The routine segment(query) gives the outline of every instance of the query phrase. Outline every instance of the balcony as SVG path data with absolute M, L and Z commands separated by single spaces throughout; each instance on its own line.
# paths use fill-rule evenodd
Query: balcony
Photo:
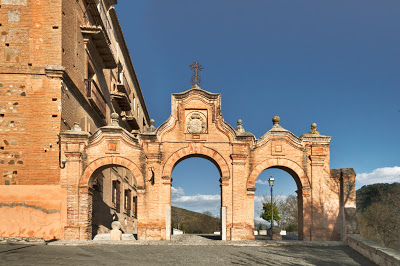
M 91 26 L 84 25 L 80 26 L 82 34 L 84 38 L 89 40 L 91 38 L 93 42 L 93 43 L 97 50 L 104 63 L 104 67 L 107 69 L 112 69 L 117 67 L 117 65 L 112 51 L 109 45 L 109 40 L 106 34 L 102 28 L 101 26 Z
M 117 91 L 115 91 L 111 92 L 111 96 L 113 100 L 117 103 L 122 111 L 127 111 L 131 110 L 131 102 L 129 98 L 131 91 L 126 78 L 122 71 L 119 75 L 119 82 L 117 85 Z
M 132 130 L 139 130 L 140 128 L 135 116 L 134 117 L 133 112 L 130 111 L 126 111 L 124 116 L 123 116 L 122 120 L 127 122 L 129 126 L 130 126 Z
M 131 90 L 128 83 L 126 78 L 123 72 L 122 71 L 119 75 L 119 83 L 117 84 L 117 88 L 119 92 L 123 92 L 127 94 L 129 98 L 130 93 L 131 95 Z
M 106 117 L 106 100 L 100 90 L 97 84 L 94 80 L 90 79 L 85 79 L 85 81 L 87 92 L 87 97 L 92 106 L 97 110 L 100 115 L 104 118 Z
M 114 100 L 118 105 L 122 111 L 127 111 L 131 110 L 131 104 L 129 98 L 126 93 L 117 91 L 115 91 L 110 93 L 112 100 Z

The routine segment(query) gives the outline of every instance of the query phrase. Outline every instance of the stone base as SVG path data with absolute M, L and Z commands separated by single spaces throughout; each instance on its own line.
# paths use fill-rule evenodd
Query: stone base
M 98 234 L 94 237 L 93 241 L 107 241 L 111 240 L 111 235 L 110 233 L 107 233 L 103 234 Z M 136 240 L 135 236 L 131 234 L 122 234 L 122 240 L 128 240 L 133 241 L 131 240 Z
M 281 229 L 278 227 L 273 227 L 272 232 L 272 240 L 282 240 L 282 238 L 281 233 L 280 235 Z

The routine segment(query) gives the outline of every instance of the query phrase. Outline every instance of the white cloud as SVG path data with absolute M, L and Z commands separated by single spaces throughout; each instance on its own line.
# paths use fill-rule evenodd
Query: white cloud
M 258 184 L 265 185 L 269 185 L 268 182 L 269 181 L 263 181 L 259 179 L 257 179 L 255 183 Z
M 171 197 L 173 198 L 177 196 L 184 195 L 184 191 L 181 187 L 175 188 L 176 187 L 171 187 Z
M 202 213 L 205 211 L 209 211 L 215 215 L 219 215 L 221 198 L 220 195 L 204 195 L 200 194 L 194 195 L 184 195 L 182 188 L 179 192 L 180 194 L 176 193 L 172 194 L 171 202 L 173 206 L 175 206 L 193 211 Z
M 357 175 L 355 180 L 363 185 L 367 185 L 377 183 L 385 183 L 400 182 L 400 167 L 396 166 L 394 167 L 390 167 L 378 168 L 369 173 L 362 173 Z

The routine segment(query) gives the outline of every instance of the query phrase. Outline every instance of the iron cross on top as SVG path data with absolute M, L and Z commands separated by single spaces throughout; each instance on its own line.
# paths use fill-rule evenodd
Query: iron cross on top
M 198 86 L 201 82 L 201 78 L 199 74 L 199 73 L 203 68 L 198 62 L 194 62 L 193 64 L 189 66 L 193 71 L 193 75 L 191 79 L 191 83 L 193 86 L 197 84 Z

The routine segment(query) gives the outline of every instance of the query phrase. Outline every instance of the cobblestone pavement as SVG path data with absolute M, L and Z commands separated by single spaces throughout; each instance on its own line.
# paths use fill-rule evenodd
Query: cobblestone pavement
M 121 241 L 124 243 L 115 244 L 115 242 L 105 241 L 98 242 L 92 241 L 79 242 L 67 241 L 58 241 L 45 244 L 6 244 L 0 245 L 0 265 L 209 265 L 335 265 L 375 265 L 355 251 L 340 242 L 313 242 L 291 241 L 274 241 L 266 240 L 233 242 L 229 241 L 218 241 L 209 236 L 195 236 L 175 236 L 172 241 Z

